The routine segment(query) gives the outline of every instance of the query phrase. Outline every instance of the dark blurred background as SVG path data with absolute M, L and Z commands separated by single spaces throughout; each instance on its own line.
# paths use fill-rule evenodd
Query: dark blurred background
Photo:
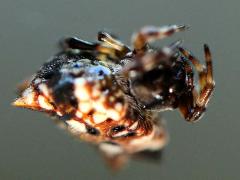
M 240 130 L 239 111 L 239 76 L 240 70 L 239 49 L 239 41 L 240 17 L 239 10 L 240 0 L 203 0 L 199 1 L 185 0 L 137 0 L 131 1 L 123 0 L 119 1 L 105 0 L 58 0 L 53 1 L 45 0 L 12 0 L 6 1 L 0 0 L 0 57 L 1 61 L 0 74 L 0 179 L 7 180 L 21 179 L 26 180 L 59 179 L 137 179 L 141 180 L 148 179 L 177 179 L 192 180 L 239 179 L 240 145 L 239 135 Z M 15 97 L 15 91 L 17 83 L 35 72 L 41 64 L 57 51 L 56 44 L 61 37 L 72 35 L 91 41 L 96 40 L 96 31 L 106 28 L 117 34 L 125 42 L 129 44 L 132 32 L 145 25 L 165 25 L 169 24 L 188 24 L 191 28 L 187 31 L 176 35 L 167 40 L 161 41 L 160 46 L 181 38 L 184 39 L 185 46 L 193 51 L 196 56 L 203 60 L 203 43 L 208 43 L 212 51 L 214 63 L 214 74 L 216 82 L 216 90 L 205 115 L 199 123 L 191 124 L 184 121 L 177 111 L 163 113 L 171 137 L 169 145 L 165 148 L 162 161 L 154 164 L 138 161 L 133 161 L 120 172 L 114 175 L 107 168 L 101 158 L 92 147 L 76 140 L 60 129 L 44 114 L 16 108 L 9 106 Z

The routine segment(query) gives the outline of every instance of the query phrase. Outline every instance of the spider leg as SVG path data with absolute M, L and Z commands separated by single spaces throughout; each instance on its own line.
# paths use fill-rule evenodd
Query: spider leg
M 189 86 L 189 91 L 192 91 L 194 87 L 194 81 L 193 83 L 194 77 L 193 77 L 194 75 L 192 67 L 188 62 L 186 58 L 182 57 L 181 58 L 181 59 L 183 63 L 186 74 L 186 81 L 188 88 Z
M 98 45 L 97 43 L 93 43 L 86 41 L 83 40 L 76 37 L 70 37 L 66 38 L 60 41 L 60 45 L 63 50 L 73 49 L 84 50 L 95 50 Z
M 211 54 L 208 46 L 204 45 L 206 68 L 204 65 L 200 64 L 199 60 L 198 60 L 186 50 L 182 48 L 179 48 L 183 55 L 187 57 L 192 63 L 196 69 L 199 75 L 199 80 L 200 90 L 199 94 L 196 89 L 193 89 L 191 93 L 184 96 L 179 107 L 181 112 L 187 121 L 193 122 L 199 119 L 205 110 L 210 98 L 212 93 L 214 89 L 215 83 L 213 79 L 213 71 Z
M 94 43 L 88 42 L 75 37 L 71 37 L 64 39 L 60 44 L 64 51 L 68 51 L 69 49 L 87 51 L 93 51 L 97 53 L 98 57 L 98 59 L 102 60 L 106 60 L 107 58 L 114 59 L 118 59 L 124 54 L 119 51 L 120 50 L 113 48 L 115 47 L 107 46 L 106 44 L 102 43 L 97 43 L 99 42 Z
M 137 33 L 134 34 L 132 39 L 132 43 L 137 54 L 145 51 L 146 49 L 146 45 L 151 42 L 158 39 L 162 39 L 166 37 L 170 36 L 176 32 L 182 31 L 186 29 L 186 26 L 184 25 L 171 25 L 167 26 L 159 27 L 151 26 L 147 26 L 143 28 Z
M 99 31 L 101 32 L 98 32 L 98 40 L 104 42 L 109 45 L 115 49 L 117 49 L 119 51 L 119 55 L 124 56 L 129 52 L 131 51 L 129 47 L 128 47 L 120 41 L 115 38 L 108 33 L 103 31 Z

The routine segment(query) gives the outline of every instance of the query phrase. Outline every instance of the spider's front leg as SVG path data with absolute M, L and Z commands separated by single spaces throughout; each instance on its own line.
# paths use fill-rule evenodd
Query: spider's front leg
M 183 25 L 171 25 L 169 26 L 158 27 L 152 26 L 147 26 L 143 28 L 137 33 L 134 34 L 132 39 L 132 43 L 134 47 L 135 52 L 138 54 L 139 53 L 143 53 L 145 50 L 146 52 L 146 45 L 151 42 L 155 40 L 159 39 L 159 40 L 169 36 L 175 33 L 175 32 L 179 32 L 185 30 L 187 26 Z
M 215 83 L 213 79 L 213 73 L 212 60 L 209 48 L 207 45 L 204 45 L 205 58 L 206 64 L 206 68 L 204 65 L 200 64 L 199 60 L 198 60 L 186 50 L 182 48 L 179 48 L 183 55 L 190 60 L 196 69 L 199 75 L 199 80 L 200 90 L 199 94 L 196 89 L 193 89 L 191 93 L 185 94 L 182 98 L 181 103 L 179 107 L 181 112 L 187 121 L 193 122 L 199 119 L 205 110 L 214 89 Z

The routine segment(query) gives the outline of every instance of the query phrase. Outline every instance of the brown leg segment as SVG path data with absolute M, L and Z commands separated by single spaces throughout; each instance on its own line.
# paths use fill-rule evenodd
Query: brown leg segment
M 206 67 L 199 62 L 199 60 L 197 60 L 193 55 L 192 56 L 190 52 L 182 48 L 179 48 L 180 51 L 185 57 L 189 59 L 196 69 L 199 75 L 199 80 L 200 88 L 204 87 L 204 86 L 206 82 Z M 201 88 L 200 90 L 202 90 Z
M 207 45 L 204 45 L 205 58 L 206 64 L 206 68 L 204 65 L 200 64 L 199 60 L 198 60 L 186 50 L 182 48 L 179 48 L 183 55 L 187 57 L 192 63 L 196 69 L 199 75 L 199 79 L 200 91 L 201 92 L 197 93 L 196 89 L 193 89 L 192 93 L 184 96 L 190 96 L 188 97 L 183 97 L 182 102 L 179 107 L 181 112 L 187 121 L 191 121 L 192 122 L 198 120 L 201 116 L 205 110 L 208 103 L 211 95 L 214 89 L 215 83 L 213 79 L 213 75 L 212 60 L 211 56 L 210 51 Z M 191 101 L 185 100 L 187 99 L 192 99 Z
M 184 25 L 172 25 L 170 26 L 159 27 L 151 26 L 147 26 L 143 28 L 137 33 L 133 35 L 132 41 L 134 48 L 134 49 L 136 52 L 137 53 L 144 52 L 144 50 L 146 47 L 147 43 L 151 43 L 150 42 L 158 39 L 162 39 L 171 35 L 175 33 L 176 32 L 182 31 L 186 29 L 186 26 Z
M 194 73 L 193 75 L 193 70 L 191 66 L 187 61 L 188 60 L 184 58 L 182 59 L 184 66 L 184 67 L 186 74 L 186 81 L 190 91 L 191 90 L 194 88 L 194 81 L 193 83 L 194 77 L 193 78 Z

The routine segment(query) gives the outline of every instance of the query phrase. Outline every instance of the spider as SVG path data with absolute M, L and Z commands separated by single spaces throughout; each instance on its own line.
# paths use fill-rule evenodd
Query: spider
M 193 122 L 198 121 L 205 111 L 214 87 L 213 72 L 211 55 L 208 46 L 204 45 L 205 58 L 206 66 L 201 64 L 199 60 L 183 47 L 180 40 L 161 48 L 154 48 L 150 46 L 151 42 L 165 38 L 187 28 L 183 25 L 171 25 L 163 27 L 146 26 L 132 36 L 133 49 L 125 45 L 109 33 L 102 31 L 98 33 L 98 42 L 92 43 L 73 37 L 66 38 L 61 41 L 61 51 L 44 64 L 31 80 L 22 86 L 20 95 L 13 104 L 16 106 L 44 112 L 56 118 L 62 124 L 75 136 L 85 141 L 96 145 L 113 168 L 119 168 L 125 163 L 127 159 L 141 152 L 157 152 L 165 146 L 168 140 L 167 132 L 159 116 L 158 111 L 178 109 L 186 121 Z M 199 91 L 195 88 L 193 66 L 198 74 Z

